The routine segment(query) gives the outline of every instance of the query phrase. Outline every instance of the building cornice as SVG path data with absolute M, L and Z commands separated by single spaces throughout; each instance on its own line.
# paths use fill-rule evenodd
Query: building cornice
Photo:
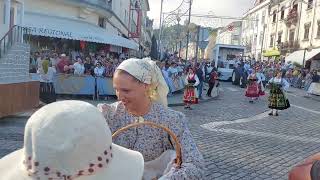
M 245 13 L 243 17 L 246 17 L 262 9 L 263 8 L 264 8 L 270 5 L 271 1 L 272 0 L 268 0 L 264 2 L 256 6 L 255 6 L 251 9 L 250 9 Z

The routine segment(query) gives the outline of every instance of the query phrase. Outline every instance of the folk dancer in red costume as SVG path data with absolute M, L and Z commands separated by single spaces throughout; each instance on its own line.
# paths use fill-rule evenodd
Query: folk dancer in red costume
M 259 96 L 259 86 L 257 82 L 258 82 L 258 81 L 255 70 L 249 70 L 248 83 L 248 84 L 245 94 L 246 97 L 250 98 L 249 102 L 252 103 L 255 101 L 253 100 L 257 100 Z
M 198 102 L 198 95 L 196 87 L 200 82 L 199 79 L 195 73 L 195 72 L 191 67 L 188 69 L 188 73 L 185 79 L 186 88 L 185 88 L 183 100 L 185 104 L 185 109 L 187 109 L 192 110 L 191 105 L 192 104 L 197 104 Z

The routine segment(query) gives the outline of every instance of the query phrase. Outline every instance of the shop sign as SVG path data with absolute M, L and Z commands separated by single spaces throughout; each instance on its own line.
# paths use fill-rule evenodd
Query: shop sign
M 26 27 L 30 32 L 31 34 L 38 35 L 53 37 L 69 38 L 73 38 L 72 32 L 63 31 L 59 30 L 44 28 L 30 27 Z

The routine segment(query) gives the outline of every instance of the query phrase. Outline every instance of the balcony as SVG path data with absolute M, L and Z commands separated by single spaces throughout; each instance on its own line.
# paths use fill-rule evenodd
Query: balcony
M 298 21 L 298 12 L 296 8 L 291 8 L 293 9 L 290 9 L 286 19 L 285 20 L 286 25 L 289 27 L 292 25 L 296 25 Z
M 285 52 L 290 51 L 295 51 L 299 49 L 300 47 L 300 43 L 297 41 L 288 41 L 290 42 L 286 42 L 282 43 L 280 47 L 281 51 L 287 51 Z

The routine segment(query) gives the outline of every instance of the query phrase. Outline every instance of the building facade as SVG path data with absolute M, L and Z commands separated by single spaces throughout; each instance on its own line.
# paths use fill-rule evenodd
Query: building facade
M 19 25 L 28 28 L 32 35 L 54 38 L 76 40 L 106 44 L 110 45 L 110 49 L 120 52 L 126 49 L 143 52 L 147 50 L 151 46 L 152 24 L 148 18 L 146 13 L 150 10 L 148 0 L 122 0 L 118 1 L 112 0 L 59 0 L 55 1 L 45 0 L 20 0 L 16 1 L 4 0 L 0 0 L 0 39 L 14 25 Z
M 23 24 L 24 8 L 24 0 L 14 0 L 16 1 L 10 0 L 0 0 L 0 39 L 7 33 L 10 28 L 11 27 L 15 25 L 21 25 Z
M 267 40 L 266 35 L 268 30 L 269 18 L 269 6 L 271 1 L 269 0 L 256 0 L 254 4 L 254 7 L 245 13 L 243 17 L 241 41 L 242 46 L 246 46 L 246 51 L 245 55 L 247 56 L 254 57 L 257 59 L 261 59 L 262 57 L 263 50 L 267 49 L 268 47 L 266 42 Z
M 242 26 L 242 22 L 240 21 L 235 21 L 237 22 L 233 22 L 226 26 L 218 29 L 217 36 L 216 44 L 224 44 L 237 45 L 241 45 L 241 40 Z
M 244 15 L 243 20 L 244 20 L 242 38 L 242 43 L 247 46 L 247 54 L 252 56 L 258 59 L 262 59 L 263 53 L 271 49 L 278 50 L 282 57 L 287 57 L 301 64 L 310 59 L 319 53 L 320 41 L 320 13 L 319 0 L 257 0 L 252 8 Z M 296 57 L 290 56 L 293 52 Z M 306 59 L 304 54 L 308 54 Z M 301 51 L 298 53 L 295 52 Z

